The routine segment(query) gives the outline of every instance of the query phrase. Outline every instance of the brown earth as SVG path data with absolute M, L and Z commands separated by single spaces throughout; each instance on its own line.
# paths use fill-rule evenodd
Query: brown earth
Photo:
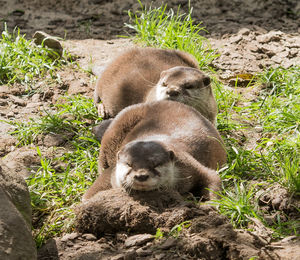
M 296 259 L 299 254 L 299 239 L 291 237 L 272 243 L 270 230 L 265 228 L 259 223 L 254 224 L 253 231 L 234 230 L 227 220 L 218 214 L 213 208 L 184 201 L 178 194 L 152 194 L 147 201 L 114 190 L 101 193 L 98 197 L 77 209 L 77 228 L 80 233 L 67 234 L 61 238 L 51 239 L 39 252 L 39 259 L 207 259 L 248 259 L 252 256 L 258 256 L 258 259 Z M 232 1 L 226 0 L 196 1 L 190 1 L 193 8 L 193 16 L 197 22 L 203 21 L 208 31 L 206 35 L 214 48 L 218 49 L 220 57 L 213 62 L 220 78 L 229 88 L 236 84 L 236 76 L 244 73 L 255 74 L 270 66 L 274 67 L 282 66 L 287 68 L 299 63 L 300 51 L 299 18 L 300 6 L 299 1 L 264 0 Z M 104 65 L 118 53 L 134 45 L 129 39 L 118 39 L 117 35 L 126 34 L 123 24 L 128 21 L 127 9 L 136 10 L 140 7 L 135 0 L 118 1 L 94 0 L 47 0 L 0 0 L 0 20 L 7 22 L 8 28 L 13 29 L 16 25 L 30 38 L 36 30 L 42 30 L 52 35 L 67 38 L 62 43 L 67 50 L 79 57 L 78 62 L 85 69 Z M 38 117 L 46 109 L 51 110 L 51 105 L 66 93 L 73 94 L 80 93 L 92 98 L 94 82 L 89 75 L 79 70 L 67 68 L 59 72 L 61 82 L 49 85 L 47 78 L 41 80 L 35 87 L 36 94 L 28 96 L 25 88 L 19 85 L 0 87 L 0 119 L 20 120 Z M 6 132 L 12 129 L 10 125 L 0 121 L 0 157 L 14 171 L 26 176 L 39 166 L 39 159 L 35 147 L 29 146 L 20 148 L 16 146 L 17 140 Z M 279 209 L 289 215 L 291 205 L 289 195 L 279 187 L 272 187 L 261 200 L 262 206 L 267 207 L 269 211 Z M 37 140 L 43 156 L 51 158 L 69 148 L 65 143 L 64 136 L 48 135 Z M 191 226 L 168 238 L 154 240 L 153 235 L 158 227 L 168 233 L 174 225 L 191 220 Z M 245 87 L 250 80 L 241 79 L 237 82 L 241 93 L 246 94 L 250 101 L 255 98 L 254 90 Z M 179 3 L 185 11 L 189 8 L 186 0 L 167 1 L 169 7 L 177 7 Z M 162 1 L 154 1 L 153 5 L 159 5 Z M 53 146 L 62 147 L 55 150 Z

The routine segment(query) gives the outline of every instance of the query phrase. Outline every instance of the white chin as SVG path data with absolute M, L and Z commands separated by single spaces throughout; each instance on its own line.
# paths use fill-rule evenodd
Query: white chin
M 137 184 L 133 184 L 132 187 L 133 190 L 144 191 L 148 191 L 155 190 L 156 188 L 156 186 L 152 186 L 151 184 L 151 186 L 147 185 Z

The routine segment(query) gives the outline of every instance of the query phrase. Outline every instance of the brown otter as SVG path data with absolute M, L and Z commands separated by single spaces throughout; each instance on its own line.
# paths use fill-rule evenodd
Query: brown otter
M 99 115 L 104 118 L 114 117 L 124 108 L 133 104 L 163 100 L 172 100 L 182 102 L 195 108 L 214 124 L 217 112 L 217 106 L 210 84 L 210 78 L 203 73 L 199 69 L 198 63 L 192 55 L 178 50 L 167 50 L 151 48 L 135 48 L 125 52 L 112 61 L 103 71 L 96 84 L 94 97 L 95 103 L 103 102 L 98 107 Z
M 121 112 L 117 116 L 111 123 L 104 134 L 102 141 L 99 158 L 99 176 L 95 182 L 84 195 L 83 200 L 89 199 L 99 191 L 114 187 L 123 187 L 128 190 L 150 190 L 168 188 L 175 189 L 182 193 L 190 191 L 200 192 L 206 198 L 212 198 L 213 192 L 220 189 L 220 178 L 215 170 L 226 162 L 226 155 L 221 138 L 214 126 L 195 109 L 182 103 L 171 101 L 157 101 L 155 102 L 138 104 L 127 107 Z M 210 192 L 204 188 L 210 188 Z

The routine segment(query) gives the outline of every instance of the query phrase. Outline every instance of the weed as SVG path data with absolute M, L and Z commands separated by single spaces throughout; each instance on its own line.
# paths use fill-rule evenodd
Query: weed
M 37 226 L 34 233 L 37 245 L 39 248 L 47 238 L 56 236 L 73 228 L 73 224 L 74 214 L 71 208 L 75 203 L 79 202 L 83 193 L 92 183 L 95 179 L 97 174 L 97 160 L 99 149 L 99 142 L 95 140 L 91 132 L 90 123 L 90 119 L 98 119 L 96 110 L 91 100 L 80 96 L 62 98 L 65 102 L 55 106 L 58 111 L 57 113 L 49 113 L 37 120 L 31 120 L 26 123 L 16 123 L 16 129 L 14 132 L 22 145 L 34 142 L 37 136 L 52 132 L 71 132 L 72 136 L 69 141 L 71 145 L 71 149 L 64 152 L 62 156 L 50 159 L 43 157 L 42 153 L 37 146 L 37 150 L 40 157 L 40 168 L 26 180 L 30 191 L 35 225 Z M 64 164 L 63 170 L 53 166 L 57 164 L 55 163 Z
M 39 78 L 44 77 L 48 72 L 51 76 L 57 69 L 66 63 L 57 53 L 50 49 L 45 47 L 35 45 L 32 40 L 26 40 L 24 35 L 20 35 L 20 29 L 15 28 L 11 35 L 8 31 L 5 23 L 5 28 L 2 32 L 2 37 L 0 40 L 0 84 L 12 84 L 16 82 L 26 84 L 33 82 L 35 78 Z
M 180 14 L 180 9 L 179 7 L 176 13 L 172 8 L 167 11 L 167 5 L 163 5 L 158 8 L 146 7 L 139 1 L 142 11 L 137 11 L 136 13 L 128 12 L 130 18 L 131 24 L 124 24 L 129 28 L 137 32 L 136 40 L 143 43 L 148 46 L 172 49 L 178 49 L 190 53 L 198 60 L 200 68 L 207 69 L 212 60 L 216 58 L 217 56 L 215 52 L 210 46 L 208 40 L 200 35 L 200 32 L 206 30 L 199 24 L 195 24 L 192 18 L 192 8 L 190 9 L 188 14 Z
M 256 186 L 252 185 L 249 189 L 245 186 L 243 182 L 238 182 L 240 183 L 234 182 L 234 190 L 226 190 L 222 193 L 216 193 L 220 196 L 220 200 L 214 200 L 210 203 L 216 206 L 220 213 L 226 215 L 230 220 L 234 227 L 241 227 L 246 228 L 251 221 L 251 217 L 258 218 L 256 219 L 261 219 L 258 212 L 258 205 L 253 200 L 255 194 L 255 190 Z
M 176 238 L 179 236 L 183 229 L 189 228 L 191 225 L 191 221 L 185 221 L 181 223 L 174 226 L 170 231 L 168 235 L 168 236 L 172 236 Z

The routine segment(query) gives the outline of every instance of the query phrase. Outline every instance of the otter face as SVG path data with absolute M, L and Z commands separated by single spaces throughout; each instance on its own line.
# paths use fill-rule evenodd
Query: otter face
M 155 93 L 157 100 L 171 100 L 179 102 L 186 104 L 195 108 L 203 115 L 211 121 L 215 121 L 215 115 L 217 112 L 217 105 L 211 89 L 210 82 L 210 78 L 197 69 L 186 67 L 177 66 L 162 72 L 159 81 L 156 86 Z
M 132 190 L 148 191 L 163 188 L 172 188 L 175 184 L 176 175 L 174 163 L 174 153 L 171 151 L 167 151 L 160 143 L 149 141 L 145 142 L 141 141 L 136 141 L 127 144 L 118 154 L 118 156 L 115 173 L 115 180 L 112 181 L 114 187 L 123 187 L 128 191 Z

